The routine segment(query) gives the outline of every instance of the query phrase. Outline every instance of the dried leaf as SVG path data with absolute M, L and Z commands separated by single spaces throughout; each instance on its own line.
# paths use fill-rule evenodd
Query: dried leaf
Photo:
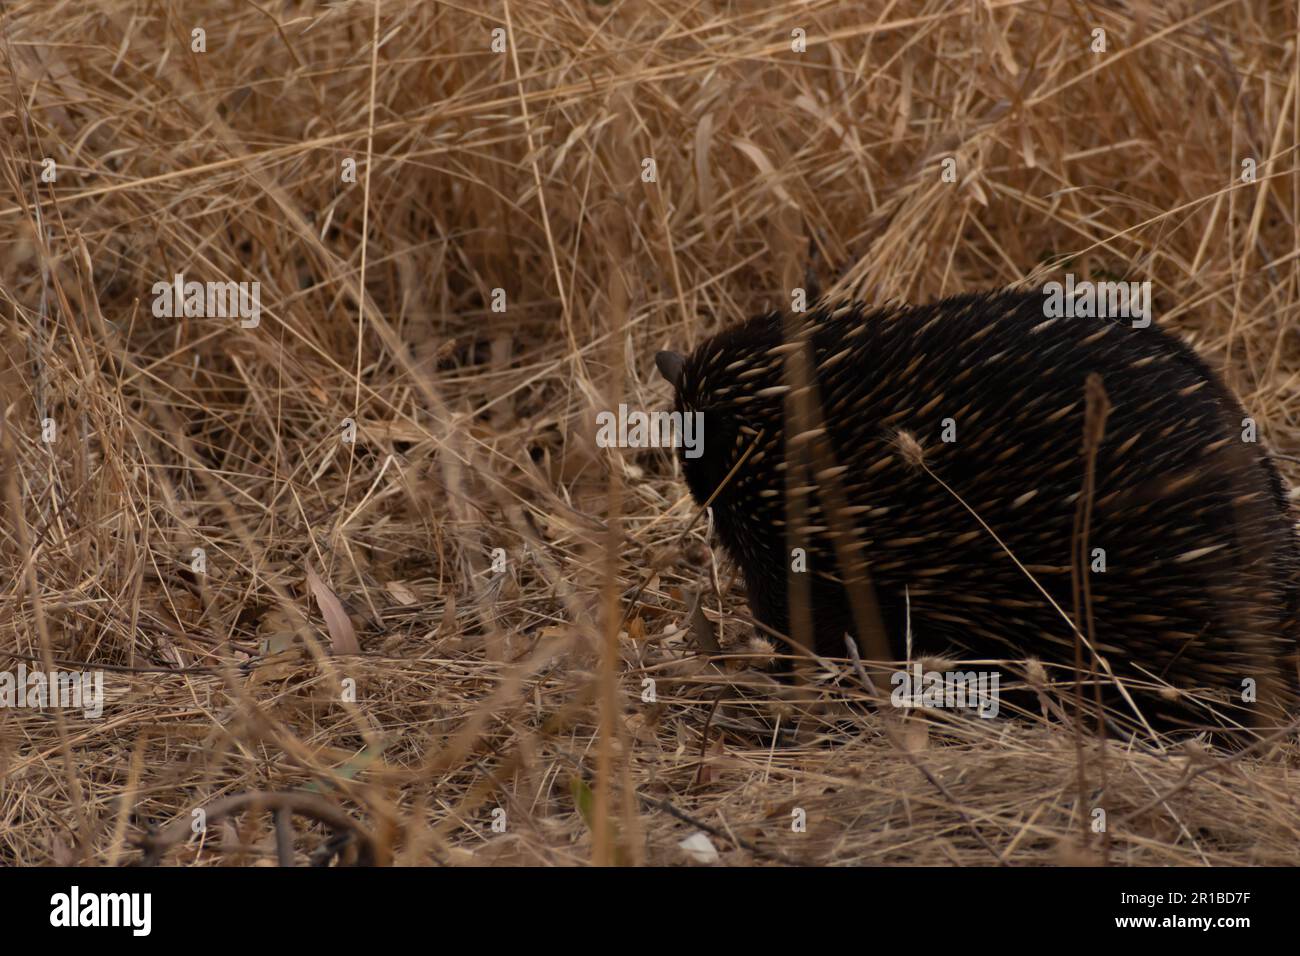
M 902 744 L 905 750 L 911 753 L 919 753 L 927 750 L 929 742 L 929 723 L 925 719 L 915 717 L 905 721 L 902 726 Z
M 698 647 L 707 654 L 720 654 L 721 650 L 712 625 L 703 611 L 702 601 L 698 595 L 691 593 L 690 598 L 690 615 L 691 633 Z
M 758 168 L 766 182 L 780 199 L 789 206 L 797 208 L 797 205 L 780 181 L 775 168 L 765 153 L 756 145 L 750 141 L 738 138 L 732 144 L 745 155 Z
M 719 860 L 719 853 L 707 834 L 702 831 L 697 831 L 679 842 L 678 845 L 694 862 L 707 865 L 715 863 Z
M 395 580 L 387 583 L 385 587 L 388 591 L 398 603 L 404 606 L 410 606 L 418 603 L 419 599 L 403 581 Z
M 454 593 L 447 592 L 446 601 L 437 631 L 437 637 L 446 637 L 456 631 L 456 603 Z
M 325 621 L 331 640 L 331 651 L 336 654 L 360 654 L 360 649 L 354 628 L 339 599 L 309 564 L 307 568 L 307 581 Z
M 700 208 L 705 218 L 706 225 L 711 223 L 712 206 L 715 199 L 711 178 L 709 155 L 713 132 L 713 113 L 706 113 L 698 123 L 694 139 L 694 159 L 697 188 L 697 196 Z

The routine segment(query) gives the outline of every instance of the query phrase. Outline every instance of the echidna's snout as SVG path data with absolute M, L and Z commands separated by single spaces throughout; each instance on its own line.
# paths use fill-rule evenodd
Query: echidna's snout
M 682 354 L 668 350 L 661 350 L 656 355 L 655 360 L 657 368 L 666 380 L 677 390 L 680 386 L 680 381 L 685 362 L 685 358 Z

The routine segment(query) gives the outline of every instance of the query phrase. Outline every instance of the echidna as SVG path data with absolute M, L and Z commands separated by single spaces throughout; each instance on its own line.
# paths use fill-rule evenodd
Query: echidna
M 1072 575 L 1088 574 L 1092 639 L 1114 672 L 1160 691 L 1133 697 L 1162 724 L 1276 727 L 1296 702 L 1296 539 L 1284 485 L 1236 399 L 1188 346 L 1156 328 L 1113 317 L 1049 318 L 1042 290 L 960 295 L 925 306 L 820 308 L 801 315 L 766 314 L 713 335 L 687 356 L 661 351 L 656 362 L 676 391 L 676 411 L 704 414 L 703 455 L 680 458 L 693 497 L 711 505 L 718 537 L 742 570 L 753 615 L 767 630 L 789 636 L 788 584 L 793 548 L 805 548 L 815 651 L 843 658 L 846 633 L 864 641 L 845 583 L 870 587 L 892 658 L 905 657 L 904 632 L 910 623 L 912 655 L 952 653 L 969 660 L 1038 658 L 1073 665 L 1076 648 Z M 1092 446 L 1094 485 L 1086 493 L 1085 386 L 1095 372 L 1110 403 L 1103 434 Z M 1215 712 L 1190 706 L 1187 691 L 1210 692 Z M 803 419 L 793 418 L 799 381 L 809 383 Z M 804 513 L 804 535 L 787 536 L 787 515 Z M 805 359 L 801 379 L 785 361 L 793 352 Z M 787 511 L 789 494 L 803 497 L 802 512 Z M 1087 553 L 1077 562 L 1081 528 L 1086 531 Z M 1091 509 L 1081 524 L 1081 495 Z

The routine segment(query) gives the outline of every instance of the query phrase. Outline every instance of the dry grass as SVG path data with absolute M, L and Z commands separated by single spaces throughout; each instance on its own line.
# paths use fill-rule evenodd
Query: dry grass
M 1280 2 L 733 3 L 437 2 L 42 2 L 9 2 L 0 18 L 3 482 L 0 670 L 50 659 L 105 670 L 105 715 L 19 708 L 0 715 L 0 863 L 130 863 L 170 834 L 169 863 L 265 862 L 318 850 L 331 829 L 358 827 L 350 848 L 402 863 L 686 862 L 679 840 L 706 828 L 724 863 L 1297 863 L 1296 745 L 1234 759 L 1179 749 L 1087 748 L 1081 801 L 1075 734 L 1057 722 L 907 721 L 887 736 L 877 713 L 844 705 L 858 686 L 844 663 L 797 696 L 741 662 L 712 663 L 695 653 L 686 602 L 695 590 L 726 648 L 749 641 L 743 598 L 713 552 L 690 499 L 664 451 L 603 451 L 592 442 L 595 410 L 667 402 L 651 356 L 780 301 L 803 274 L 810 235 L 822 279 L 839 293 L 915 299 L 1012 282 L 1063 264 L 1078 275 L 1151 278 L 1160 323 L 1185 335 L 1227 375 L 1276 451 L 1300 449 L 1300 352 L 1289 330 L 1300 296 L 1297 13 Z M 153 317 L 151 287 L 179 272 L 188 279 L 260 281 L 262 321 Z M 291 830 L 270 813 L 234 812 L 190 839 L 191 811 L 260 791 L 307 812 Z M 1107 842 L 1087 829 L 1097 805 L 1108 811 Z M 488 49 L 498 26 L 514 39 L 504 55 Z M 206 29 L 207 52 L 190 52 L 192 28 Z M 808 31 L 807 53 L 790 50 L 794 27 Z M 192 548 L 205 549 L 206 574 L 190 572 Z M 958 184 L 940 180 L 947 156 L 957 159 Z M 1094 28 L 1106 30 L 1107 53 L 1090 52 Z M 340 180 L 344 159 L 356 158 L 357 182 Z M 657 704 L 641 702 L 644 679 L 656 681 Z

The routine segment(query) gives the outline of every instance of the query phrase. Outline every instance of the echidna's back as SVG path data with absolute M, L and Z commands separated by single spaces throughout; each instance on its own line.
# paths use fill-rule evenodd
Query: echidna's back
M 1085 379 L 1098 373 L 1112 408 L 1096 456 L 1096 483 L 1088 529 L 1089 583 L 1097 648 L 1118 673 L 1184 690 L 1207 689 L 1222 697 L 1221 715 L 1248 725 L 1275 725 L 1295 700 L 1296 544 L 1282 481 L 1258 443 L 1244 440 L 1245 414 L 1220 382 L 1186 346 L 1156 329 L 1105 318 L 1046 318 L 1041 292 L 956 297 L 924 307 L 820 312 L 800 318 L 798 338 L 813 340 L 816 397 L 826 429 L 785 446 L 785 318 L 762 316 L 705 341 L 687 360 L 679 383 L 678 408 L 706 413 L 705 455 L 683 465 L 696 498 L 704 502 L 750 444 L 759 443 L 713 504 L 720 538 L 743 568 L 756 618 L 788 634 L 785 454 L 816 460 L 816 442 L 826 441 L 842 471 L 809 470 L 807 543 L 818 651 L 842 657 L 844 631 L 854 631 L 831 538 L 838 528 L 849 528 L 871 576 L 896 655 L 902 657 L 903 606 L 909 604 L 915 654 L 954 649 L 969 659 L 1037 657 L 1073 662 L 1074 631 L 1028 578 L 1031 574 L 1067 613 L 1072 613 L 1071 556 L 1086 466 L 1083 447 Z M 1165 693 L 1140 699 L 1144 712 L 1205 724 L 1211 716 Z M 921 443 L 925 468 L 910 466 L 898 449 L 900 431 Z M 827 515 L 833 497 L 824 481 L 834 481 L 845 495 L 845 513 Z M 1023 571 L 972 514 L 972 510 L 1003 540 Z M 1257 703 L 1241 702 L 1245 681 L 1255 682 Z

